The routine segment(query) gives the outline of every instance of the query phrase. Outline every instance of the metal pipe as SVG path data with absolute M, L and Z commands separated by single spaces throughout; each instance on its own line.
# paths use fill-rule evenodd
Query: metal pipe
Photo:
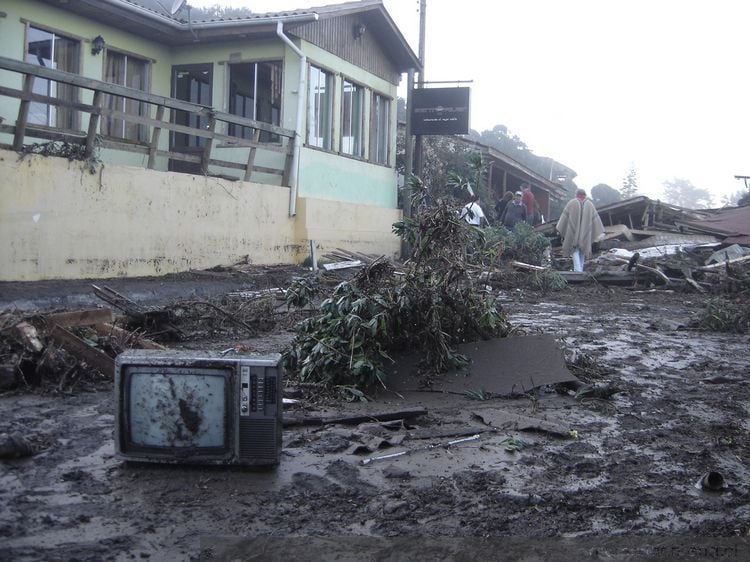
M 302 132 L 305 122 L 305 91 L 307 58 L 303 52 L 284 34 L 282 21 L 277 21 L 277 26 L 276 31 L 277 35 L 293 52 L 299 56 L 300 62 L 298 91 L 297 118 L 295 130 L 293 153 L 290 174 L 290 187 L 289 216 L 292 217 L 296 216 L 296 205 L 298 192 L 299 170 L 299 165 L 302 141 Z

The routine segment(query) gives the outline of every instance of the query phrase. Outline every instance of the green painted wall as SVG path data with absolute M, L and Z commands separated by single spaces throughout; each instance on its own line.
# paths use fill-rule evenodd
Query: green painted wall
M 336 91 L 334 109 L 334 151 L 330 152 L 314 149 L 303 148 L 300 164 L 299 197 L 311 197 L 395 208 L 397 197 L 397 179 L 395 170 L 396 86 L 307 42 L 297 41 L 310 62 L 334 72 L 336 77 Z M 231 54 L 233 61 L 283 60 L 283 90 L 281 126 L 290 129 L 296 128 L 300 60 L 293 51 L 276 39 L 250 43 L 239 41 L 211 44 L 198 43 L 173 49 L 97 22 L 86 20 L 68 12 L 33 0 L 3 0 L 0 10 L 6 13 L 6 17 L 0 17 L 0 56 L 23 59 L 26 21 L 82 40 L 81 55 L 82 75 L 101 80 L 104 70 L 104 54 L 91 55 L 90 40 L 101 34 L 109 47 L 153 60 L 151 71 L 151 93 L 170 96 L 171 67 L 176 64 L 213 63 L 213 106 L 220 111 L 227 111 L 228 62 Z M 365 115 L 369 122 L 371 91 L 391 98 L 391 141 L 389 166 L 376 165 L 362 160 L 339 156 L 341 112 L 341 84 L 345 77 L 367 88 Z M 118 164 L 144 166 L 148 158 L 142 155 L 104 149 L 99 155 L 103 161 Z M 0 96 L 0 116 L 8 123 L 15 122 L 19 101 Z M 243 163 L 247 158 L 245 149 L 214 149 L 213 157 Z M 277 167 L 280 160 L 279 154 L 258 152 L 257 165 Z M 21 81 L 19 74 L 0 72 L 0 83 L 20 89 Z M 279 182 L 279 177 L 260 174 L 254 181 Z M 162 134 L 160 148 L 167 149 L 169 135 Z M 369 154 L 369 126 L 365 126 L 365 147 Z M 91 92 L 86 92 L 80 101 L 91 102 Z M 0 142 L 10 143 L 9 135 L 0 135 Z M 168 164 L 162 158 L 157 167 L 164 170 Z M 84 115 L 81 125 L 82 131 L 88 126 Z M 210 171 L 230 173 L 226 170 L 213 169 Z

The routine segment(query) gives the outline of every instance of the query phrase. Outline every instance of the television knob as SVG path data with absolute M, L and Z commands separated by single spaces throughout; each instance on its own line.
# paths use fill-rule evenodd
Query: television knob
M 248 405 L 246 404 L 242 404 L 241 409 L 242 412 L 247 412 L 248 410 Z

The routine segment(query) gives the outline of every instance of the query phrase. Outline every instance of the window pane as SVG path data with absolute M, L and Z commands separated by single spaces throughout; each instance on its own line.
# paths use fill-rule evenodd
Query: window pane
M 147 92 L 147 83 L 148 61 L 141 59 L 107 49 L 105 69 L 105 81 Z M 134 141 L 147 141 L 147 132 L 145 126 L 110 116 L 102 119 L 101 130 L 103 135 L 126 139 Z M 137 101 L 118 96 L 106 95 L 104 104 L 107 108 L 134 115 L 143 116 L 147 114 L 147 104 Z
M 342 103 L 342 152 L 346 154 L 355 155 L 360 157 L 364 155 L 363 146 L 363 98 L 364 92 L 362 87 L 344 80 L 343 88 Z
M 380 95 L 375 94 L 373 101 L 373 155 L 372 157 L 375 162 L 383 164 L 388 164 L 390 145 L 390 100 Z
M 310 66 L 310 77 L 308 107 L 308 144 L 330 150 L 332 146 L 331 122 L 332 112 L 332 76 L 318 68 Z
M 259 63 L 246 63 L 230 65 L 229 104 L 229 113 L 243 117 L 275 125 L 280 126 L 282 81 L 282 66 L 280 62 L 261 62 Z M 230 124 L 229 134 L 246 138 L 252 138 L 255 131 L 252 127 L 242 127 Z M 279 137 L 263 131 L 260 136 L 260 140 L 264 142 L 277 142 Z
M 58 36 L 53 33 L 32 27 L 28 28 L 28 49 L 26 55 L 26 62 L 49 68 L 75 73 L 79 72 L 79 45 L 77 41 L 63 37 Z M 70 129 L 74 128 L 77 112 L 71 109 L 33 101 L 30 105 L 29 118 L 30 123 Z M 33 92 L 43 95 L 71 101 L 77 101 L 77 87 L 37 78 L 34 82 Z

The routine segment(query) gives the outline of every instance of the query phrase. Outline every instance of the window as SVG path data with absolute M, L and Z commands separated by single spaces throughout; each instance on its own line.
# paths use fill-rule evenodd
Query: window
M 104 81 L 144 91 L 148 90 L 147 84 L 149 63 L 145 60 L 109 50 L 107 49 Z M 106 117 L 101 124 L 101 133 L 108 136 L 121 138 L 134 141 L 147 141 L 147 134 L 145 126 L 113 117 Z M 137 116 L 147 116 L 146 103 L 118 96 L 105 95 L 104 107 Z
M 364 116 L 364 89 L 360 86 L 344 80 L 343 84 L 342 107 L 341 153 L 360 157 L 364 156 L 363 130 Z
M 41 66 L 74 73 L 79 73 L 80 47 L 78 41 L 60 36 L 55 33 L 32 27 L 28 27 L 28 43 L 26 57 L 27 62 Z M 77 125 L 77 112 L 70 108 L 37 102 L 30 102 L 28 122 L 34 124 L 67 129 L 74 129 Z M 68 101 L 77 101 L 77 87 L 37 77 L 34 81 L 33 88 L 33 93 Z
M 372 123 L 372 160 L 377 163 L 382 164 L 388 164 L 390 148 L 390 112 L 391 100 L 379 94 L 374 94 L 373 98 Z
M 309 145 L 331 150 L 333 148 L 332 135 L 333 78 L 332 74 L 311 65 L 309 84 L 308 115 L 308 130 L 307 141 Z
M 280 125 L 282 90 L 282 62 L 235 63 L 230 66 L 229 99 L 229 113 L 235 115 L 278 126 Z M 253 128 L 229 124 L 229 134 L 243 138 L 252 138 L 255 132 Z M 260 136 L 260 140 L 264 142 L 278 142 L 278 136 L 264 131 Z
M 172 97 L 206 107 L 212 107 L 212 90 L 213 66 L 210 62 L 205 64 L 172 66 Z M 178 151 L 189 151 L 206 146 L 206 138 L 179 132 L 172 132 L 171 143 Z M 190 127 L 203 129 L 208 126 L 208 119 L 203 115 L 181 110 L 172 110 L 171 114 L 174 123 Z M 182 166 L 182 162 L 178 166 Z

